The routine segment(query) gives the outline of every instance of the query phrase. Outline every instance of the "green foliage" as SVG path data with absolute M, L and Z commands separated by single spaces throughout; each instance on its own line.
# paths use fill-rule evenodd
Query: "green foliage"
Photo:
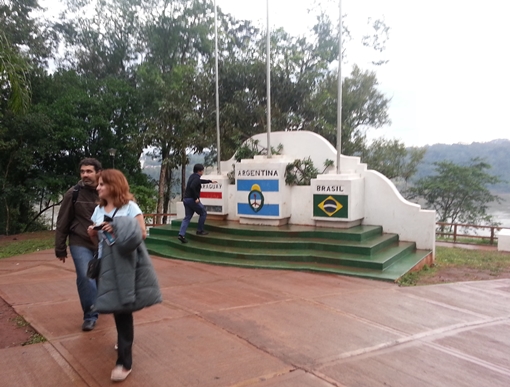
M 462 166 L 449 161 L 435 162 L 436 174 L 418 180 L 408 193 L 411 199 L 423 198 L 426 202 L 426 207 L 436 210 L 438 221 L 443 222 L 475 224 L 493 224 L 492 216 L 487 214 L 488 203 L 501 201 L 498 195 L 491 194 L 487 185 L 499 183 L 499 179 L 495 176 L 488 173 L 491 166 L 480 159 L 476 158 L 470 161 L 469 165 Z
M 168 207 L 174 185 L 180 181 L 182 192 L 186 178 L 186 168 L 191 154 L 216 147 L 213 33 L 213 3 L 201 0 L 155 1 L 129 0 L 65 0 L 66 7 L 56 22 L 47 20 L 37 1 L 11 0 L 0 4 L 0 109 L 0 232 L 8 234 L 35 227 L 42 215 L 60 202 L 62 193 L 77 182 L 76 166 L 82 157 L 97 157 L 107 169 L 113 165 L 124 172 L 133 186 L 151 187 L 149 180 L 141 171 L 138 158 L 147 147 L 162 166 L 158 178 L 158 212 Z M 338 58 L 336 22 L 318 6 L 313 12 L 317 22 L 308 35 L 295 38 L 281 29 L 271 32 L 272 130 L 313 130 L 335 143 L 336 111 L 336 71 L 331 67 Z M 228 159 L 249 137 L 267 130 L 267 98 L 266 94 L 265 33 L 247 21 L 237 20 L 219 9 L 218 18 L 221 158 Z M 356 68 L 345 83 L 342 129 L 347 153 L 356 151 L 363 143 L 365 128 L 379 126 L 387 122 L 385 99 L 377 92 L 375 75 Z M 362 42 L 379 52 L 383 49 L 387 30 L 383 22 L 371 22 L 373 33 Z M 110 147 L 117 150 L 114 161 L 108 154 Z M 50 72 L 47 64 L 48 58 L 55 59 Z
M 154 188 L 143 186 L 131 186 L 130 189 L 131 193 L 135 196 L 136 201 L 143 213 L 154 213 L 156 209 L 158 196 L 157 197 L 157 192 Z
M 259 140 L 254 140 L 250 138 L 246 141 L 236 150 L 235 155 L 235 159 L 238 163 L 243 159 L 252 159 L 258 155 L 267 155 L 267 148 L 260 145 Z M 231 165 L 234 169 L 226 174 L 230 184 L 235 184 L 235 164 Z M 272 155 L 280 155 L 283 150 L 283 145 L 279 143 L 276 148 L 271 147 Z
M 0 92 L 1 100 L 8 100 L 7 108 L 16 114 L 26 112 L 29 106 L 31 94 L 30 83 L 27 74 L 30 69 L 28 62 L 16 49 L 8 40 L 4 33 L 0 30 Z M 0 139 L 0 150 L 2 146 L 1 137 Z M 3 116 L 0 111 L 0 118 Z
M 261 146 L 259 140 L 254 140 L 250 138 L 246 141 L 239 147 L 235 153 L 235 159 L 238 163 L 243 159 L 252 159 L 258 155 L 267 155 L 267 148 Z M 272 155 L 280 155 L 283 150 L 283 145 L 279 143 L 276 148 L 271 147 L 271 151 Z
M 310 157 L 301 160 L 297 159 L 292 163 L 290 163 L 286 166 L 285 177 L 286 184 L 291 185 L 310 185 L 312 179 L 316 178 L 319 173 L 318 169 L 314 166 L 313 162 Z M 334 164 L 333 160 L 326 159 L 324 163 L 324 167 L 323 173 L 329 168 L 333 166 Z
M 342 87 L 342 154 L 349 155 L 356 155 L 362 153 L 366 145 L 366 129 L 371 128 L 378 128 L 390 123 L 388 112 L 390 99 L 377 89 L 378 84 L 375 72 L 363 71 L 355 65 L 350 75 L 343 80 Z M 337 94 L 338 86 L 337 75 L 330 74 L 318 83 L 317 92 L 313 94 L 307 105 L 306 115 L 308 120 L 302 129 L 313 131 L 323 136 L 335 146 L 337 141 Z
M 425 155 L 427 148 L 406 148 L 405 144 L 396 139 L 388 140 L 381 138 L 375 140 L 367 147 L 362 151 L 361 158 L 362 162 L 368 164 L 368 168 L 378 171 L 390 179 L 400 178 L 407 182 L 416 172 L 419 164 Z

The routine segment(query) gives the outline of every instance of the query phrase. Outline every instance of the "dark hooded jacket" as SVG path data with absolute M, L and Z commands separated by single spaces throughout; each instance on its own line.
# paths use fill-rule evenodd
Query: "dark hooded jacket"
M 67 256 L 67 250 L 66 241 L 69 237 L 69 246 L 80 246 L 85 247 L 91 250 L 95 250 L 95 247 L 87 232 L 87 228 L 92 224 L 91 217 L 97 204 L 98 196 L 96 188 L 84 185 L 81 180 L 78 184 L 80 187 L 75 203 L 73 203 L 73 193 L 76 187 L 70 188 L 65 194 L 59 210 L 57 221 L 55 237 L 55 253 L 57 257 L 63 257 Z
M 115 243 L 110 246 L 103 242 L 103 246 L 98 283 L 98 293 L 96 302 L 93 309 L 100 313 L 132 312 L 162 302 L 162 297 L 155 271 L 143 240 L 139 224 L 135 218 L 123 216 L 116 216 L 112 223 L 115 236 Z

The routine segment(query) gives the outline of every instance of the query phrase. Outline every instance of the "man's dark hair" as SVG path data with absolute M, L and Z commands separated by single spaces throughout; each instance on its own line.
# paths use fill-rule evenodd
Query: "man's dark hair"
M 81 169 L 81 167 L 85 165 L 89 166 L 89 165 L 93 166 L 96 172 L 98 172 L 102 170 L 102 166 L 100 162 L 97 159 L 93 158 L 86 158 L 82 160 L 81 160 L 79 164 L 79 168 Z
M 200 171 L 203 171 L 204 170 L 204 166 L 201 164 L 195 164 L 193 170 L 194 173 L 196 173 Z

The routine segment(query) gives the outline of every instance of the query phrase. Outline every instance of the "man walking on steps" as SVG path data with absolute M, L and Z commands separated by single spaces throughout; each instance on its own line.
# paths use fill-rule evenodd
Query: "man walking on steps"
M 81 179 L 76 186 L 72 187 L 65 193 L 60 208 L 57 220 L 55 246 L 55 256 L 64 263 L 67 257 L 67 250 L 66 241 L 69 237 L 69 246 L 71 255 L 74 262 L 77 278 L 76 282 L 80 301 L 84 313 L 82 331 L 90 331 L 94 329 L 98 317 L 97 313 L 90 312 L 92 307 L 96 301 L 97 293 L 97 286 L 96 281 L 86 277 L 88 262 L 93 258 L 96 248 L 87 232 L 88 226 L 92 224 L 91 217 L 97 204 L 98 196 L 96 189 L 100 172 L 102 168 L 100 162 L 93 158 L 85 158 L 79 164 L 80 175 Z
M 193 170 L 193 174 L 189 177 L 185 191 L 183 201 L 185 212 L 185 216 L 182 222 L 178 238 L 183 243 L 187 243 L 187 239 L 185 237 L 186 231 L 189 225 L 191 219 L 195 212 L 199 215 L 198 224 L 196 234 L 199 235 L 206 235 L 209 233 L 204 230 L 204 226 L 207 215 L 207 212 L 204 206 L 200 201 L 201 184 L 217 183 L 216 181 L 206 180 L 200 180 L 204 172 L 204 166 L 201 164 L 195 164 Z

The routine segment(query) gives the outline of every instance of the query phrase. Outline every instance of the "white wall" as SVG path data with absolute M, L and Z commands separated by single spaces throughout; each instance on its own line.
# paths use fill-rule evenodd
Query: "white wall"
M 404 199 L 400 194 L 392 182 L 383 175 L 376 171 L 372 170 L 368 170 L 364 175 L 365 179 L 365 216 L 363 220 L 363 224 L 372 225 L 382 225 L 385 232 L 395 233 L 399 235 L 399 240 L 416 242 L 418 249 L 429 249 L 435 251 L 435 228 L 436 222 L 435 215 L 435 211 L 427 210 L 422 210 L 420 206 Z
M 377 171 L 367 170 L 366 164 L 361 163 L 359 158 L 341 155 L 341 174 L 356 174 L 365 179 L 364 212 L 364 218 L 361 224 L 382 226 L 385 232 L 398 234 L 400 240 L 416 242 L 418 249 L 430 249 L 435 253 L 435 211 L 422 210 L 420 206 L 404 199 L 391 181 Z M 274 149 L 280 144 L 284 145 L 282 154 L 291 159 L 302 159 L 307 157 L 311 158 L 316 168 L 322 171 L 324 163 L 327 159 L 332 160 L 336 163 L 336 150 L 327 140 L 315 133 L 306 131 L 271 132 L 271 144 Z M 290 224 L 314 225 L 315 221 L 311 219 L 312 213 L 313 198 L 310 186 L 293 186 L 290 191 L 291 211 Z M 227 219 L 237 221 L 235 203 L 235 185 L 229 185 L 228 190 L 228 203 L 229 213 Z M 230 161 L 222 162 L 222 174 L 226 175 L 231 169 L 235 162 L 233 157 Z M 258 140 L 261 146 L 267 147 L 267 133 L 254 135 L 251 139 Z M 326 173 L 335 174 L 336 166 Z

